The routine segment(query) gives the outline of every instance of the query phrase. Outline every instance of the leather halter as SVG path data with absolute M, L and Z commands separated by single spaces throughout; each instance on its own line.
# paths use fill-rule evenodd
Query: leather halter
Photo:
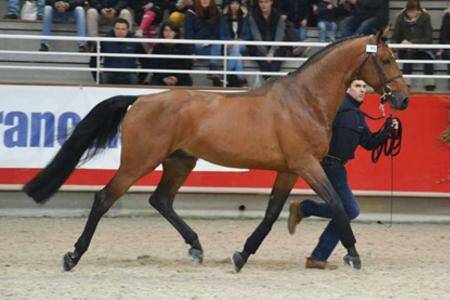
M 383 95 L 381 99 L 381 103 L 384 104 L 392 95 L 392 90 L 388 84 L 393 81 L 397 79 L 402 77 L 402 74 L 400 73 L 388 79 L 383 71 L 383 69 L 377 56 L 377 52 L 366 52 L 366 55 L 357 72 L 359 78 L 360 74 L 362 68 L 370 57 L 373 64 L 383 91 Z M 372 37 L 370 35 L 368 45 L 373 45 L 378 46 L 372 43 Z M 378 47 L 377 50 L 378 52 Z

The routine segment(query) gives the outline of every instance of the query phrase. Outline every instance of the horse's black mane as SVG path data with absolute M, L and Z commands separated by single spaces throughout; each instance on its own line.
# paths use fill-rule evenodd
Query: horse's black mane
M 301 65 L 296 71 L 289 73 L 294 75 L 300 72 L 308 66 L 314 63 L 320 59 L 328 53 L 333 49 L 344 42 L 358 38 L 364 35 L 355 35 L 357 36 L 352 36 L 344 38 L 341 39 L 333 43 L 328 45 L 317 52 L 306 60 L 306 62 Z

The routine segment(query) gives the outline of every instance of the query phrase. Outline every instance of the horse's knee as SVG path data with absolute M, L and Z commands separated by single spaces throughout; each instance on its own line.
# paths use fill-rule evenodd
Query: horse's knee
M 108 210 L 110 208 L 111 204 L 106 201 L 106 194 L 105 190 L 101 190 L 101 191 L 96 192 L 94 198 L 93 210 L 97 213 L 101 215 L 105 214 Z

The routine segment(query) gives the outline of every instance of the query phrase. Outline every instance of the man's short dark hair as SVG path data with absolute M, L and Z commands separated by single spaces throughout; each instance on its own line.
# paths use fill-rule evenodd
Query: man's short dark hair
M 127 25 L 127 29 L 131 28 L 130 27 L 130 26 L 129 22 L 125 19 L 121 18 L 117 18 L 114 22 L 113 24 L 113 28 L 116 24 L 120 23 L 121 24 L 125 24 Z

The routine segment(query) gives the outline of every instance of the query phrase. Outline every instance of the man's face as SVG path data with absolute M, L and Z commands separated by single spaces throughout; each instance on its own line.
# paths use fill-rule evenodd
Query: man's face
M 259 6 L 262 13 L 270 13 L 271 9 L 273 3 L 272 0 L 259 0 L 258 3 Z
M 416 18 L 418 14 L 418 10 L 414 9 L 412 10 L 407 10 L 406 13 L 408 18 L 410 19 L 414 19 Z
M 365 82 L 361 80 L 353 80 L 349 88 L 347 89 L 347 93 L 359 102 L 363 102 L 365 97 L 366 91 L 366 87 L 367 87 Z
M 123 23 L 116 23 L 114 26 L 114 33 L 116 37 L 121 38 L 125 38 L 127 36 L 128 32 L 128 28 L 127 24 Z

